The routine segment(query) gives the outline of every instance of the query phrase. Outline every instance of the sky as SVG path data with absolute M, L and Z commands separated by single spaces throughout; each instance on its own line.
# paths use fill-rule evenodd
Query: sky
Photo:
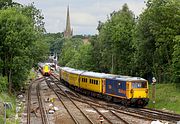
M 118 10 L 122 9 L 122 4 L 127 3 L 130 10 L 133 11 L 136 16 L 143 12 L 146 7 L 146 3 L 143 1 L 148 1 L 146 0 L 12 0 L 19 3 L 20 3 L 24 5 L 27 5 L 33 2 L 36 7 L 36 8 L 40 9 L 42 13 L 45 18 L 44 20 L 45 24 L 45 28 L 48 33 L 54 33 L 61 32 L 65 31 L 67 6 L 69 5 L 70 11 L 70 15 L 71 27 L 73 30 L 73 34 L 76 35 L 92 35 L 97 34 L 97 30 L 96 29 L 99 21 L 105 22 L 106 21 L 109 14 L 114 11 L 118 11 Z

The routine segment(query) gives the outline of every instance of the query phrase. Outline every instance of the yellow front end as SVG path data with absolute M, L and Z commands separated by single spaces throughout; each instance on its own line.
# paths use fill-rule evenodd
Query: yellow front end
M 51 70 L 50 69 L 48 65 L 45 65 L 43 69 L 44 72 L 47 73 Z
M 145 82 L 141 82 L 135 81 L 137 82 L 131 82 L 130 85 L 131 88 L 130 93 L 130 98 L 149 98 L 148 91 L 149 93 L 148 88 L 148 82 L 147 81 Z
M 148 95 L 148 91 L 147 93 L 148 89 L 146 88 L 140 88 L 138 89 L 132 89 L 131 94 L 131 98 L 148 98 L 149 96 Z
M 127 98 L 131 101 L 129 102 L 133 105 L 137 105 L 146 106 L 148 104 L 149 98 L 148 91 L 149 93 L 148 88 L 148 82 L 146 81 L 135 81 L 131 82 L 127 82 L 126 86 L 127 90 L 126 92 Z

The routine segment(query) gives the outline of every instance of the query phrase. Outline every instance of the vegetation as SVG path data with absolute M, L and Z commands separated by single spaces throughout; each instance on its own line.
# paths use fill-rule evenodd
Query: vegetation
M 4 123 L 4 110 L 3 103 L 1 102 L 6 102 L 11 103 L 12 107 L 12 109 L 7 109 L 6 114 L 7 119 L 6 117 L 6 123 L 9 124 L 11 124 L 15 122 L 16 107 L 16 98 L 11 96 L 4 92 L 3 92 L 1 93 L 0 94 L 0 108 L 1 106 L 0 113 L 0 123 L 4 124 L 2 123 Z M 18 123 L 18 120 L 17 121 Z
M 176 47 L 178 42 L 178 37 L 180 33 L 179 27 L 180 25 L 178 22 L 180 14 L 180 8 L 178 7 L 180 4 L 177 0 L 165 0 L 161 1 L 157 0 L 149 0 L 147 4 L 147 9 L 141 14 L 136 27 L 135 36 L 135 41 L 134 43 L 136 51 L 135 50 L 136 61 L 138 61 L 134 64 L 136 64 L 139 72 L 142 72 L 142 76 L 144 75 L 148 76 L 153 74 L 158 80 L 158 82 L 175 82 L 175 80 L 178 84 L 180 82 L 179 77 L 180 75 L 177 74 L 177 66 L 174 65 L 172 60 L 175 59 L 173 55 L 175 45 Z M 173 72 L 172 67 L 173 65 L 176 69 Z M 178 60 L 173 61 L 177 64 L 179 60 Z M 176 55 L 179 54 L 176 51 Z
M 158 109 L 165 110 L 169 110 L 173 112 L 179 113 L 180 115 L 180 105 L 179 107 L 180 103 L 180 84 L 176 83 L 172 84 L 156 84 L 156 98 L 155 102 L 156 100 L 155 108 Z M 152 100 L 152 88 L 150 84 L 150 92 L 149 97 L 150 95 L 150 101 L 148 105 L 148 107 L 152 108 L 153 107 Z
M 100 34 L 93 36 L 89 37 L 89 44 L 82 44 L 70 43 L 71 42 L 75 42 L 75 38 L 70 39 L 65 39 L 65 44 L 66 40 L 71 45 L 63 44 L 63 51 L 60 55 L 59 63 L 63 66 L 70 66 L 76 68 L 88 70 L 118 74 L 144 77 L 146 79 L 150 82 L 152 82 L 152 77 L 156 77 L 158 82 L 166 83 L 170 82 L 179 83 L 180 81 L 180 51 L 179 47 L 180 41 L 180 29 L 179 31 L 180 23 L 179 24 L 180 16 L 180 5 L 179 0 L 165 0 L 161 1 L 157 0 L 147 0 L 147 7 L 143 13 L 139 17 L 135 18 L 135 16 L 132 11 L 130 11 L 127 4 L 123 5 L 121 10 L 112 12 L 105 22 L 100 22 L 97 28 Z M 83 36 L 80 38 L 84 38 Z
M 43 59 L 47 56 L 45 50 L 46 52 L 48 48 L 49 50 L 48 43 L 47 43 L 43 41 L 44 26 L 43 17 L 38 9 L 32 4 L 28 6 L 23 6 L 17 3 L 13 3 L 12 0 L 4 0 L 0 2 L 1 9 L 0 10 L 0 35 L 1 39 L 0 46 L 0 78 L 4 79 L 0 81 L 0 91 L 8 89 L 10 93 L 13 90 L 19 90 L 24 84 L 24 82 L 27 78 L 29 74 L 30 69 L 38 62 Z M 5 82 L 6 78 L 8 83 L 6 84 Z
M 63 37 L 63 33 L 45 33 L 43 18 L 44 18 L 38 9 L 32 4 L 28 6 L 24 6 L 18 3 L 12 2 L 12 0 L 1 0 L 0 3 L 0 80 L 0 94 L 7 91 L 12 92 L 12 90 L 18 91 L 26 83 L 24 83 L 27 79 L 31 68 L 37 64 L 37 62 L 47 59 L 47 55 L 50 53 L 57 53 L 59 56 L 59 64 L 62 66 L 67 66 L 79 69 L 126 75 L 145 77 L 150 83 L 152 81 L 152 77 L 156 77 L 157 81 L 165 84 L 157 84 L 157 108 L 162 108 L 162 106 L 175 110 L 170 104 L 169 101 L 177 107 L 179 102 L 179 98 L 180 68 L 180 8 L 180 4 L 179 0 L 147 0 L 147 7 L 139 17 L 135 17 L 132 11 L 128 9 L 128 4 L 124 4 L 120 10 L 110 13 L 105 22 L 99 21 L 99 25 L 96 27 L 99 32 L 98 35 L 92 36 L 86 36 L 78 35 L 67 39 Z M 167 96 L 160 96 L 165 92 Z M 83 39 L 88 39 L 88 42 L 87 42 Z M 169 93 L 165 91 L 172 91 Z M 33 74 L 30 74 L 33 78 Z M 152 106 L 150 102 L 150 107 Z

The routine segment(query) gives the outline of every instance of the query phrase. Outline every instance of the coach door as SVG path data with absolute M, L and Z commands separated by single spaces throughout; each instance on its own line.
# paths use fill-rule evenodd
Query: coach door
M 105 93 L 106 92 L 106 88 L 105 79 L 102 79 L 102 93 Z

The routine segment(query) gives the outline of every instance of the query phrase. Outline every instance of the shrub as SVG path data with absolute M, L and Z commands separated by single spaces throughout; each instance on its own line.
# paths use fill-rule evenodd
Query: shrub
M 8 91 L 7 90 L 7 83 L 8 85 L 7 77 L 4 77 L 0 76 L 0 92 Z

